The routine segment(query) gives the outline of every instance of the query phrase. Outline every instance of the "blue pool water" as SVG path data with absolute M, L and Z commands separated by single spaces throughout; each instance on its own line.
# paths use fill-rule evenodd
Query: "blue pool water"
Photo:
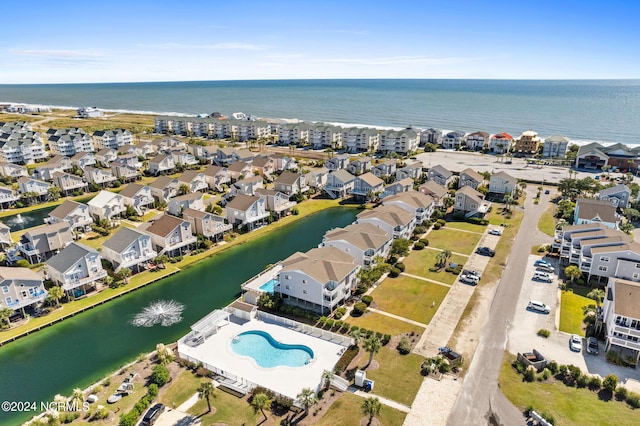
M 231 345 L 233 351 L 238 355 L 249 356 L 253 358 L 260 367 L 269 368 L 280 366 L 299 367 L 308 364 L 314 355 L 313 351 L 308 347 L 303 345 L 295 345 L 283 344 L 277 341 L 268 333 L 261 331 L 247 331 L 236 336 Z
M 273 278 L 267 282 L 259 287 L 259 289 L 265 292 L 274 293 L 274 290 L 275 286 L 280 282 L 274 278 Z

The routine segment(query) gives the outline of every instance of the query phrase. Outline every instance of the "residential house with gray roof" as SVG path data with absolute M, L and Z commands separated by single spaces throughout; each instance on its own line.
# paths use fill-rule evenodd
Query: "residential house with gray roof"
M 396 170 L 396 181 L 402 180 L 408 178 L 414 179 L 418 179 L 422 177 L 422 162 L 414 162 L 407 165 Z
M 141 175 L 140 171 L 136 167 L 128 165 L 118 159 L 116 161 L 112 162 L 110 167 L 111 173 L 114 177 L 122 183 L 131 182 L 139 179 Z
M 124 196 L 116 193 L 104 190 L 101 190 L 98 194 L 87 203 L 89 207 L 89 211 L 92 217 L 97 220 L 102 219 L 113 220 L 122 217 L 126 211 L 126 206 L 124 202 Z
M 254 196 L 239 194 L 234 199 L 227 203 L 225 207 L 227 220 L 239 228 L 245 226 L 249 232 L 263 225 L 267 224 L 269 216 L 269 212 L 267 211 L 266 198 L 259 196 Z
M 0 222 L 0 251 L 5 251 L 8 247 L 12 245 L 13 243 L 11 236 L 11 232 L 10 228 L 6 225 L 4 223 Z
M 172 173 L 176 167 L 176 163 L 174 159 L 171 155 L 163 154 L 159 154 L 154 157 L 148 161 L 148 170 L 151 175 L 157 176 L 161 174 Z
M 396 172 L 397 164 L 397 160 L 389 159 L 391 160 L 386 160 L 375 165 L 371 168 L 371 172 L 375 175 L 379 177 L 384 177 L 394 175 Z
M 131 269 L 133 273 L 137 273 L 148 268 L 151 261 L 157 256 L 157 252 L 153 248 L 151 236 L 138 230 L 125 227 L 122 227 L 103 244 L 101 254 L 103 258 L 111 262 L 113 268 L 116 273 L 125 268 Z
M 440 165 L 432 166 L 428 171 L 428 177 L 429 181 L 432 181 L 446 188 L 453 182 L 454 176 L 452 172 Z
M 490 134 L 486 132 L 482 131 L 477 131 L 479 132 L 474 132 L 467 135 L 466 140 L 466 145 L 468 149 L 475 151 L 480 151 L 488 148 L 490 139 Z
M 185 209 L 191 209 L 204 211 L 205 207 L 202 193 L 196 192 L 194 193 L 188 193 L 183 195 L 177 196 L 169 200 L 167 210 L 169 214 L 180 217 Z
M 52 183 L 57 186 L 62 190 L 61 195 L 65 197 L 68 196 L 77 191 L 84 192 L 87 190 L 87 184 L 82 177 L 62 172 L 55 172 L 52 176 L 53 179 Z
M 70 171 L 72 167 L 70 160 L 66 157 L 59 156 L 55 156 L 45 163 L 42 164 L 35 168 L 33 172 L 33 178 L 45 181 L 53 181 L 53 174 L 56 172 L 61 172 Z
M 117 151 L 113 149 L 107 148 L 103 148 L 95 153 L 95 158 L 98 164 L 103 167 L 109 167 L 111 163 L 117 159 Z
M 90 214 L 88 205 L 67 199 L 48 214 L 47 218 L 45 218 L 45 222 L 49 224 L 62 223 L 66 222 L 73 229 L 71 230 L 78 228 L 82 230 L 88 229 L 93 222 L 93 219 Z
M 43 277 L 37 273 L 28 268 L 18 267 L 0 267 L 0 287 L 2 290 L 2 296 L 0 299 L 0 308 L 8 308 L 14 311 L 20 311 L 24 318 L 26 315 L 26 308 L 34 307 L 45 300 L 48 294 L 44 287 Z
M 48 276 L 65 291 L 68 296 L 79 297 L 84 295 L 91 289 L 96 289 L 99 281 L 100 282 L 106 278 L 107 272 L 103 269 L 100 255 L 96 250 L 79 243 L 73 242 L 67 246 L 58 253 L 46 261 L 46 268 Z
M 620 221 L 620 217 L 616 214 L 616 208 L 609 201 L 586 198 L 577 198 L 574 213 L 574 225 L 578 225 L 586 223 L 590 223 L 594 222 L 601 223 L 606 226 L 613 229 L 618 229 L 618 225 Z
M 384 181 L 376 176 L 370 172 L 368 172 L 361 175 L 355 177 L 353 181 L 353 185 L 350 191 L 351 194 L 358 197 L 365 198 L 370 196 L 374 197 L 378 194 L 382 193 L 384 189 Z
M 330 171 L 345 170 L 350 163 L 350 156 L 347 154 L 342 154 L 337 156 L 330 158 L 325 162 L 325 167 Z
M 484 177 L 479 173 L 475 171 L 470 168 L 468 168 L 460 172 L 458 183 L 458 187 L 461 188 L 465 186 L 469 186 L 476 190 L 482 185 L 484 181 Z
M 564 158 L 570 141 L 568 137 L 556 135 L 548 137 L 544 139 L 543 154 L 542 152 L 543 157 L 548 158 Z
M 131 206 L 137 214 L 141 216 L 154 207 L 154 202 L 155 202 L 150 186 L 134 183 L 130 183 L 121 191 L 119 193 L 123 198 L 124 206 Z
M 363 223 L 361 224 L 352 224 L 342 228 L 335 228 L 326 232 L 319 247 L 334 247 L 354 258 L 354 262 L 362 268 L 368 269 L 375 265 L 375 260 L 378 256 L 383 259 L 387 259 L 393 240 L 392 235 L 384 230 L 377 227 L 369 223 Z
M 367 172 L 371 169 L 372 165 L 372 161 L 371 157 L 360 157 L 349 163 L 346 167 L 346 170 L 350 173 L 357 176 Z
M 428 143 L 436 145 L 440 145 L 442 137 L 442 131 L 438 129 L 431 128 L 421 131 L 420 136 L 420 144 L 423 146 Z
M 489 193 L 496 195 L 500 195 L 504 197 L 509 196 L 515 196 L 517 188 L 517 179 L 511 176 L 504 171 L 500 171 L 491 175 L 489 185 Z
M 127 145 L 133 145 L 133 135 L 128 129 L 112 129 L 110 130 L 98 130 L 93 133 L 92 136 L 95 146 L 100 149 L 107 148 L 118 150 L 120 148 Z
M 484 201 L 484 195 L 476 190 L 471 186 L 467 185 L 462 187 L 457 190 L 455 195 L 454 212 L 463 214 L 467 217 L 483 217 L 488 211 L 491 203 Z
M 70 158 L 71 165 L 83 170 L 88 166 L 95 166 L 97 162 L 94 153 L 90 152 L 79 152 Z
M 116 178 L 109 169 L 101 169 L 90 166 L 86 166 L 84 170 L 84 178 L 88 183 L 96 185 L 102 188 L 109 187 L 116 180 Z
M 158 176 L 155 180 L 148 185 L 151 189 L 151 193 L 157 202 L 167 202 L 178 194 L 180 185 L 178 180 L 175 178 L 170 178 L 166 176 Z
M 60 250 L 73 241 L 72 227 L 67 223 L 63 222 L 30 229 L 22 235 L 16 249 L 18 250 L 14 254 L 14 259 L 18 256 L 22 257 L 27 260 L 32 264 L 40 263 L 50 258 Z
M 267 209 L 271 212 L 275 219 L 279 219 L 289 214 L 292 208 L 296 206 L 298 202 L 289 200 L 289 196 L 279 191 L 260 188 L 255 190 L 255 195 L 265 198 Z
M 443 135 L 441 142 L 442 147 L 445 149 L 449 149 L 456 150 L 461 148 L 463 144 L 464 140 L 465 132 L 460 131 L 458 130 L 454 130 Z
M 204 169 L 203 173 L 205 177 L 205 181 L 210 189 L 217 192 L 223 192 L 224 190 L 223 185 L 227 185 L 230 183 L 231 179 L 227 170 L 226 167 L 223 167 L 215 165 L 209 165 Z
M 414 181 L 410 178 L 406 178 L 401 180 L 385 186 L 383 193 L 379 197 L 384 198 L 405 192 L 412 191 L 414 186 Z
M 22 177 L 18 179 L 18 192 L 21 194 L 31 193 L 35 193 L 39 196 L 47 196 L 51 184 L 35 178 L 27 177 Z
M 630 207 L 631 195 L 631 190 L 628 186 L 623 184 L 620 184 L 615 186 L 607 188 L 602 189 L 596 196 L 597 200 L 608 201 L 616 208 L 625 209 Z
M 196 170 L 188 170 L 184 172 L 177 178 L 180 185 L 185 185 L 189 188 L 189 192 L 206 192 L 208 189 L 208 184 L 204 173 Z
M 346 197 L 353 189 L 356 177 L 345 170 L 341 169 L 332 172 L 328 174 L 326 183 L 322 189 L 333 199 Z
M 4 162 L 0 162 L 0 175 L 12 180 L 16 180 L 21 177 L 27 177 L 29 176 L 27 168 L 21 165 L 12 163 Z

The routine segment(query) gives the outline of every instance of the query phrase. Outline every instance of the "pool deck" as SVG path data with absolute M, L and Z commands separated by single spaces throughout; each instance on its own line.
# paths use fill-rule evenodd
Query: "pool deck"
M 234 322 L 229 322 L 219 329 L 217 333 L 209 337 L 201 344 L 195 347 L 185 345 L 181 346 L 181 351 L 186 355 L 221 370 L 225 376 L 232 375 L 265 387 L 290 398 L 295 399 L 303 388 L 310 388 L 316 391 L 322 384 L 321 376 L 324 370 L 332 370 L 339 359 L 343 350 L 344 346 L 270 322 L 254 319 L 241 325 Z M 231 342 L 236 335 L 249 330 L 259 330 L 267 332 L 276 340 L 285 344 L 296 344 L 308 346 L 314 353 L 314 358 L 309 364 L 299 367 L 289 367 L 285 366 L 270 368 L 264 368 L 257 365 L 253 358 L 241 356 L 233 352 L 231 348 Z
M 257 275 L 251 278 L 241 285 L 243 291 L 255 291 L 260 293 L 265 292 L 259 288 L 276 277 L 280 271 L 284 267 L 280 264 L 277 264 L 263 271 Z

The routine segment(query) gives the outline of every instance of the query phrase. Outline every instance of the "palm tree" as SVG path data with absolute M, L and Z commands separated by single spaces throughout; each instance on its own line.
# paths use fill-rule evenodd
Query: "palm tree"
M 374 354 L 378 353 L 382 345 L 380 340 L 376 335 L 372 335 L 363 341 L 363 346 L 364 350 L 370 354 L 368 363 L 365 368 L 369 366 L 373 359 Z
M 267 394 L 263 393 L 258 393 L 253 395 L 252 399 L 251 404 L 255 412 L 260 411 L 264 417 L 265 420 L 267 420 L 267 417 L 263 409 L 270 407 L 272 402 L 269 398 Z
M 576 279 L 581 278 L 582 274 L 578 266 L 573 264 L 568 266 L 567 266 L 564 271 L 566 277 L 570 279 L 571 283 L 574 283 Z
M 212 409 L 210 401 L 211 397 L 216 397 L 214 385 L 209 381 L 201 383 L 197 390 L 199 399 L 206 399 L 208 407 L 208 412 L 212 412 Z
M 1 308 L 0 309 L 0 326 L 4 323 L 6 323 L 7 327 L 10 327 L 10 316 L 15 312 L 11 309 L 7 307 L 3 307 Z
M 190 192 L 190 189 L 188 185 L 186 184 L 181 184 L 179 187 L 178 194 L 180 195 L 184 195 Z
M 59 286 L 53 286 L 48 290 L 49 298 L 55 302 L 57 308 L 59 305 L 59 300 L 65 296 L 65 293 L 63 289 Z
M 117 273 L 117 277 L 122 280 L 123 280 L 125 284 L 128 283 L 128 279 L 132 274 L 131 270 L 128 268 L 123 268 Z
M 158 343 L 156 346 L 156 351 L 157 357 L 161 364 L 165 365 L 173 361 L 174 357 L 173 353 L 170 348 L 169 348 L 165 345 L 162 343 Z
M 70 402 L 76 407 L 81 407 L 84 401 L 84 394 L 81 388 L 75 388 L 70 399 Z
M 323 372 L 321 377 L 324 383 L 324 387 L 327 391 L 329 388 L 334 375 L 334 374 L 331 370 L 325 369 Z
M 445 265 L 450 257 L 452 256 L 452 252 L 448 249 L 445 249 L 436 255 L 437 262 L 438 261 L 437 265 L 441 267 Z
M 595 289 L 591 291 L 585 296 L 596 301 L 596 306 L 599 307 L 603 301 L 605 294 L 604 290 L 600 289 Z
M 309 408 L 313 406 L 317 402 L 317 398 L 315 392 L 310 388 L 305 388 L 296 396 L 296 401 L 303 407 L 305 415 L 309 413 L 308 412 Z
M 47 193 L 47 198 L 51 201 L 55 201 L 59 199 L 62 191 L 61 188 L 55 185 L 52 185 L 48 188 Z
M 355 328 L 351 330 L 349 334 L 356 342 L 356 343 L 360 343 L 364 337 L 365 337 L 360 328 Z
M 364 414 L 369 416 L 369 420 L 368 425 L 370 425 L 374 417 L 380 413 L 382 406 L 378 398 L 372 397 L 365 399 L 362 403 L 361 407 Z

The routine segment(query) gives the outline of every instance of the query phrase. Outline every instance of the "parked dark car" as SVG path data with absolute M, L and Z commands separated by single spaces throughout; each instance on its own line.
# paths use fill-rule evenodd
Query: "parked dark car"
M 159 416 L 164 412 L 165 406 L 159 403 L 151 407 L 147 412 L 143 418 L 141 424 L 143 426 L 150 426 L 154 424 Z
M 598 340 L 594 337 L 590 337 L 588 338 L 587 347 L 587 353 L 595 355 L 598 355 L 599 351 Z
M 479 247 L 476 251 L 477 253 L 485 256 L 494 257 L 495 255 L 495 251 L 492 249 L 488 247 Z

